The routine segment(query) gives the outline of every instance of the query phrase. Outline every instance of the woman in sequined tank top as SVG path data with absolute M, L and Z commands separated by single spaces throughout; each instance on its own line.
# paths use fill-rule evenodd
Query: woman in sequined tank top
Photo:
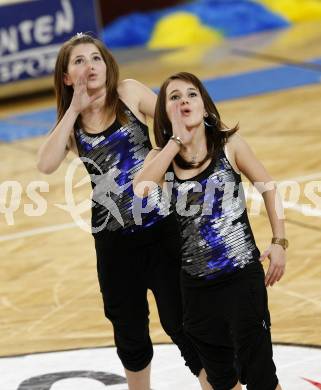
M 158 147 L 149 153 L 141 170 L 134 178 L 134 190 L 137 195 L 143 197 L 156 186 L 165 187 L 172 194 L 182 237 L 182 260 L 181 283 L 184 301 L 184 328 L 197 349 L 205 368 L 208 380 L 215 390 L 241 389 L 240 382 L 247 385 L 247 390 L 280 390 L 273 360 L 266 286 L 271 286 L 282 278 L 285 267 L 285 248 L 277 243 L 271 245 L 261 256 L 255 242 L 247 214 L 240 173 L 244 174 L 262 193 L 274 237 L 281 243 L 286 242 L 280 203 L 276 209 L 276 186 L 270 186 L 272 179 L 255 156 L 246 142 L 237 134 L 238 126 L 229 130 L 221 120 L 215 104 L 198 78 L 188 72 L 181 72 L 170 77 L 162 84 L 156 105 L 154 124 L 155 139 Z M 270 261 L 266 277 L 261 262 L 268 256 Z
M 217 158 L 212 160 L 206 169 L 199 174 L 186 180 L 174 176 L 174 186 L 173 195 L 182 237 L 182 269 L 191 276 L 199 279 L 203 278 L 208 280 L 218 278 L 223 275 L 228 275 L 242 269 L 254 261 L 258 261 L 260 254 L 255 242 L 247 214 L 243 188 L 240 175 L 233 169 L 226 156 L 224 150 L 221 150 Z
M 156 94 L 139 82 L 131 79 L 119 81 L 119 70 L 116 61 L 101 41 L 87 34 L 80 33 L 64 43 L 58 54 L 55 69 L 55 83 L 58 117 L 56 125 L 39 151 L 38 167 L 41 172 L 49 174 L 57 169 L 70 150 L 80 157 L 90 176 L 92 188 L 92 229 L 96 250 L 98 278 L 103 299 L 105 316 L 112 322 L 117 353 L 124 367 L 130 390 L 150 390 L 150 369 L 153 351 L 149 330 L 149 313 L 147 295 L 148 288 L 152 291 L 156 300 L 161 323 L 165 331 L 179 348 L 191 372 L 198 377 L 204 390 L 209 386 L 198 354 L 183 330 L 181 291 L 179 287 L 180 263 L 180 239 L 177 221 L 171 210 L 170 203 L 162 200 L 160 190 L 156 188 L 146 202 L 134 196 L 132 185 L 134 175 L 141 167 L 151 147 L 145 116 L 154 116 Z M 169 241 L 166 234 L 172 237 Z

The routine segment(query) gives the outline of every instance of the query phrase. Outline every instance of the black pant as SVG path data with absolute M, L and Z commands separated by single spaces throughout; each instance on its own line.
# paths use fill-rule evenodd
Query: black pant
M 153 350 L 149 332 L 149 311 L 147 297 L 147 290 L 150 289 L 154 294 L 161 323 L 165 331 L 179 348 L 186 362 L 192 373 L 198 376 L 202 366 L 199 358 L 192 344 L 183 331 L 182 316 L 182 304 L 179 275 L 180 271 L 180 236 L 176 220 L 172 214 L 160 222 L 140 232 L 126 236 L 117 232 L 108 234 L 105 239 L 95 239 L 98 276 L 104 303 L 105 316 L 112 322 L 114 330 L 114 336 L 117 352 L 125 368 L 132 371 L 139 371 L 146 367 L 151 361 L 153 354 Z
M 247 390 L 275 390 L 278 383 L 275 367 L 272 356 L 272 347 L 270 329 L 270 319 L 267 302 L 267 293 L 264 282 L 264 273 L 261 263 L 256 261 L 223 281 L 195 281 L 183 271 L 181 276 L 184 306 L 184 328 L 197 350 L 207 374 L 208 380 L 215 390 L 229 390 L 234 387 L 239 379 L 242 384 L 247 384 Z

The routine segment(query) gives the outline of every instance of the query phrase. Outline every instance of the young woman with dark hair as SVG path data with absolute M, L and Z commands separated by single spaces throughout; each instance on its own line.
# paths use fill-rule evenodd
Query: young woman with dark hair
M 246 142 L 237 133 L 238 127 L 229 130 L 222 122 L 216 106 L 198 78 L 190 73 L 182 72 L 169 77 L 161 86 L 156 106 L 154 121 L 154 131 L 158 148 L 149 153 L 142 168 L 134 178 L 135 193 L 141 197 L 146 196 L 149 190 L 160 186 L 173 195 L 182 238 L 182 262 L 181 279 L 184 313 L 184 328 L 197 349 L 207 374 L 208 380 L 215 390 L 240 389 L 239 381 L 247 386 L 247 390 L 280 390 L 273 360 L 266 287 L 280 280 L 285 270 L 285 249 L 288 243 L 285 238 L 284 221 L 278 213 L 281 209 L 280 204 L 276 210 L 276 186 L 265 186 L 273 181 Z M 262 188 L 269 188 L 263 195 L 273 234 L 272 242 L 269 248 L 261 255 L 256 245 L 247 214 L 240 173 L 245 175 L 253 184 L 260 183 Z M 261 262 L 267 256 L 271 259 L 266 277 Z

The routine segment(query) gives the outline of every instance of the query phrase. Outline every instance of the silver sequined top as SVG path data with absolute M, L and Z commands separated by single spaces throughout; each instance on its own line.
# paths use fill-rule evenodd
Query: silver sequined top
M 256 245 L 248 218 L 243 188 L 240 175 L 234 171 L 222 149 L 217 159 L 212 161 L 206 169 L 194 178 L 186 180 L 181 180 L 174 176 L 174 201 L 176 205 L 176 211 L 181 230 L 183 243 L 182 250 L 182 268 L 191 276 L 197 278 L 213 279 L 225 274 L 231 273 L 244 267 L 259 258 L 259 251 Z
M 117 120 L 107 129 L 97 134 L 90 134 L 81 129 L 74 130 L 79 155 L 90 175 L 93 190 L 92 201 L 92 231 L 95 236 L 106 231 L 115 231 L 121 229 L 123 233 L 129 234 L 150 226 L 171 213 L 170 204 L 159 188 L 154 189 L 146 199 L 142 200 L 134 195 L 132 184 L 133 177 L 140 169 L 148 152 L 152 148 L 148 134 L 148 127 L 137 119 L 129 109 L 125 107 L 128 123 L 122 127 Z

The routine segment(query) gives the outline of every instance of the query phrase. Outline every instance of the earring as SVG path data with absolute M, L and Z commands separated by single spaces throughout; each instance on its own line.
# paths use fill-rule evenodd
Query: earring
M 212 127 L 212 125 L 208 122 L 205 120 L 205 117 L 204 119 L 204 125 L 207 127 Z
M 208 118 L 208 113 L 206 112 L 205 111 L 203 119 L 205 127 L 206 126 L 207 127 L 211 127 L 211 124 L 208 123 L 205 118 Z
M 210 127 L 216 126 L 218 122 L 216 115 L 214 114 L 209 115 L 208 113 L 205 113 L 203 118 L 205 126 Z M 212 118 L 214 123 L 212 123 L 208 122 L 205 118 L 210 118 L 208 117 Z

